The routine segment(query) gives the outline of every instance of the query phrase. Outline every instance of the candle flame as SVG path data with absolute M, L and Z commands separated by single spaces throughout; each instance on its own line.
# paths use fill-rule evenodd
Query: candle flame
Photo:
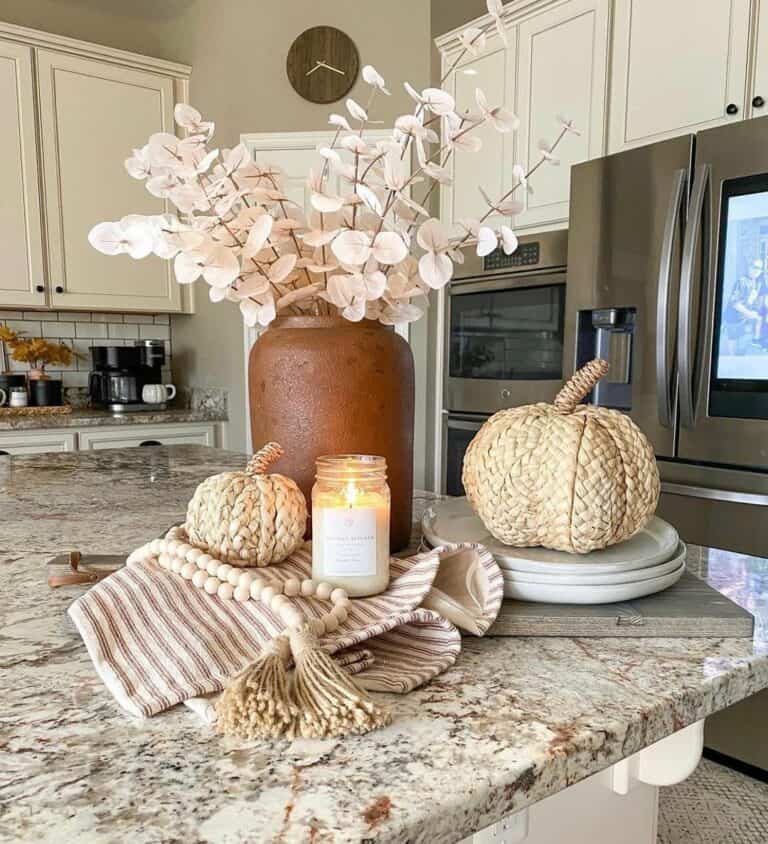
M 355 505 L 358 495 L 358 491 L 353 480 L 350 479 L 347 483 L 345 487 L 344 493 L 347 505 L 351 507 Z

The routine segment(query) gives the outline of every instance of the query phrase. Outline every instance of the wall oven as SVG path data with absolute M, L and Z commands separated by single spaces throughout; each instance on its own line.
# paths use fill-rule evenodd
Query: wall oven
M 521 237 L 518 249 L 509 257 L 499 250 L 480 258 L 471 249 L 465 250 L 465 258 L 448 290 L 445 343 L 447 366 L 444 385 L 442 487 L 447 494 L 462 495 L 461 470 L 464 452 L 475 433 L 488 416 L 500 409 L 541 401 L 551 401 L 563 382 L 563 342 L 565 330 L 567 231 L 558 231 Z

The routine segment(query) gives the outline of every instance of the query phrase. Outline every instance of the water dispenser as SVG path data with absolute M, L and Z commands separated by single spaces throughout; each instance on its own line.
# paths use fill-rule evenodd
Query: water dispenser
M 636 307 L 617 307 L 580 311 L 578 315 L 578 326 L 576 360 L 577 369 L 595 357 L 607 360 L 610 365 L 609 374 L 595 386 L 589 401 L 601 406 L 628 411 L 632 409 L 632 385 L 633 349 L 636 321 Z

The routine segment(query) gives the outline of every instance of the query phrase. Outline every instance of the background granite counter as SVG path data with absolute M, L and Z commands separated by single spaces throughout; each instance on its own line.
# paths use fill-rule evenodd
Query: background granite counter
M 211 472 L 243 465 L 243 456 L 200 447 L 180 447 L 0 458 L 0 569 L 3 585 L 0 638 L 0 698 L 3 702 L 0 758 L 0 838 L 10 841 L 281 841 L 333 841 L 452 842 L 528 804 L 544 798 L 703 717 L 768 686 L 768 663 L 763 642 L 737 639 L 466 639 L 457 665 L 425 687 L 405 697 L 391 697 L 397 711 L 394 723 L 382 731 L 341 741 L 247 742 L 223 740 L 181 708 L 141 723 L 124 716 L 103 687 L 64 611 L 79 589 L 47 589 L 45 562 L 52 554 L 72 547 L 91 552 L 124 553 L 180 519 L 196 483 Z M 693 560 L 697 570 L 737 600 L 750 603 L 764 560 L 699 551 Z

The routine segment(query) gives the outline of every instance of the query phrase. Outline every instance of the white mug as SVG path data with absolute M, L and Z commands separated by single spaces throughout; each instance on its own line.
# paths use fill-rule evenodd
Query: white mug
M 143 387 L 142 392 L 142 399 L 144 403 L 151 404 L 159 404 L 173 399 L 176 394 L 176 389 L 174 385 L 170 384 L 165 385 L 161 384 L 148 384 Z
M 7 403 L 8 395 L 6 391 L 4 389 L 0 388 L 0 406 L 2 406 L 6 404 Z
M 26 389 L 18 387 L 10 389 L 10 396 L 9 405 L 12 407 L 26 407 L 28 403 L 28 395 Z

